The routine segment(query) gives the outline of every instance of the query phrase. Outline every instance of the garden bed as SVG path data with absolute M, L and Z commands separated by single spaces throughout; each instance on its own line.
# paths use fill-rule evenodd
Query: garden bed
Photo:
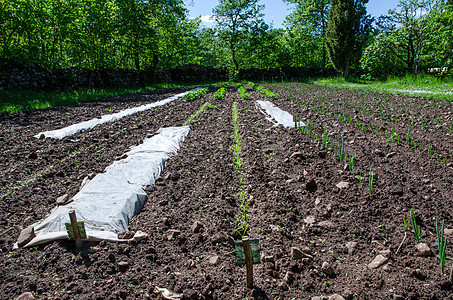
M 387 141 L 395 121 L 369 115 L 361 108 L 380 99 L 383 106 L 404 107 L 418 117 L 417 106 L 403 105 L 409 103 L 438 105 L 438 122 L 451 122 L 453 116 L 447 103 L 411 97 L 358 92 L 300 84 L 271 86 L 281 97 L 272 100 L 244 85 L 250 96 L 249 100 L 241 99 L 235 86 L 228 86 L 225 100 L 212 100 L 212 91 L 193 102 L 175 101 L 164 106 L 88 130 L 60 140 L 33 138 L 37 132 L 58 128 L 120 110 L 164 99 L 188 89 L 162 90 L 67 107 L 0 116 L 2 151 L 0 170 L 1 196 L 0 208 L 1 284 L 0 298 L 9 299 L 30 291 L 38 298 L 86 298 L 95 299 L 118 298 L 157 298 L 156 287 L 165 288 L 188 298 L 239 299 L 249 298 L 298 299 L 338 294 L 347 299 L 387 299 L 393 297 L 417 299 L 441 299 L 450 297 L 452 285 L 449 279 L 451 246 L 447 243 L 447 260 L 445 274 L 441 274 L 436 240 L 435 219 L 445 220 L 446 228 L 452 230 L 452 137 L 442 125 L 434 132 L 424 127 L 435 128 L 438 124 L 413 126 L 411 136 L 421 143 L 421 150 L 405 143 L 409 126 L 402 115 L 410 112 L 382 110 L 396 116 L 400 141 Z M 73 242 L 54 242 L 31 248 L 13 250 L 13 245 L 22 229 L 46 216 L 56 204 L 57 197 L 74 197 L 85 178 L 94 176 L 161 127 L 180 126 L 207 102 L 211 103 L 190 122 L 191 130 L 177 154 L 171 158 L 156 185 L 147 189 L 148 199 L 141 213 L 130 222 L 129 230 L 147 232 L 150 237 L 137 243 L 85 243 L 82 253 L 75 252 Z M 236 265 L 233 241 L 240 239 L 238 227 L 241 199 L 248 201 L 248 236 L 260 239 L 262 262 L 254 267 L 256 289 L 245 289 L 245 267 Z M 274 127 L 255 106 L 255 100 L 268 100 L 314 128 L 310 135 L 293 128 Z M 331 145 L 340 143 L 342 136 L 348 157 L 355 156 L 352 169 L 323 147 L 323 132 L 329 133 Z M 421 241 L 431 247 L 432 255 L 419 255 L 411 223 L 404 231 L 403 218 L 409 223 L 411 207 L 421 230 Z M 232 148 L 234 141 L 232 102 L 236 102 L 241 164 L 239 173 Z M 370 269 L 369 264 L 380 254 L 387 262 L 375 269 Z M 413 120 L 420 125 L 431 122 L 434 109 L 427 109 L 426 118 Z M 339 106 L 335 104 L 354 97 L 354 103 Z M 370 192 L 370 169 L 374 170 L 373 184 Z M 429 154 L 428 144 L 440 158 Z M 374 133 L 372 128 L 381 128 L 380 134 Z

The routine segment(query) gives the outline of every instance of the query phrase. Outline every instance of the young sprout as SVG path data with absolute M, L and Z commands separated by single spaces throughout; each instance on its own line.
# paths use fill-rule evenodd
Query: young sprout
M 414 234 L 416 238 L 417 242 L 418 243 L 422 242 L 421 241 L 420 233 L 421 235 L 420 229 L 416 222 L 415 214 L 414 213 L 413 208 L 411 208 L 411 222 L 414 230 Z
M 372 196 L 373 183 L 375 172 L 374 174 L 375 170 L 375 169 L 371 167 L 370 166 L 369 181 L 369 192 L 371 198 Z
M 404 231 L 407 231 L 408 229 L 408 222 L 406 220 L 405 215 L 403 215 L 403 227 Z
M 442 275 L 444 272 L 446 257 L 446 249 L 447 239 L 444 235 L 444 219 L 442 222 L 442 227 L 440 232 L 439 233 L 438 223 L 438 219 L 436 216 L 436 231 L 438 246 L 440 262 L 441 271 Z

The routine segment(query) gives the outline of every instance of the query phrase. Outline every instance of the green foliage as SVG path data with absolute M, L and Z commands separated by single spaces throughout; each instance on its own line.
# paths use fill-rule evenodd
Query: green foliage
M 248 82 L 249 85 L 254 89 L 265 95 L 265 96 L 270 98 L 277 99 L 280 97 L 278 93 L 271 91 L 270 90 L 265 88 L 262 86 L 256 84 L 252 82 Z
M 342 73 L 346 81 L 349 76 L 349 67 L 359 59 L 366 40 L 366 36 L 369 32 L 371 27 L 371 20 L 366 14 L 366 10 L 365 5 L 369 0 L 352 1 L 354 0 L 332 0 L 328 18 L 328 25 L 325 36 L 327 52 L 332 63 L 336 70 Z
M 67 105 L 93 101 L 105 98 L 109 98 L 122 95 L 152 90 L 159 88 L 175 87 L 175 85 L 169 84 L 158 84 L 147 87 L 131 89 L 88 89 L 66 92 L 50 91 L 50 92 L 26 90 L 0 90 L 0 113 L 15 113 L 21 111 L 27 111 Z
M 226 88 L 227 87 L 223 86 L 220 88 L 213 94 L 212 99 L 217 100 L 224 100 L 226 95 Z
M 182 0 L 161 1 L 111 0 L 94 1 L 76 0 L 10 0 L 0 2 L 0 17 L 1 22 L 0 33 L 0 54 L 3 60 L 36 63 L 51 68 L 69 67 L 102 68 L 115 68 L 115 67 L 140 69 L 165 65 L 170 63 L 174 65 L 193 62 L 193 50 L 197 44 L 193 42 L 198 24 L 196 20 L 188 20 L 185 15 L 186 11 Z
M 207 93 L 209 92 L 209 88 L 201 88 L 194 91 L 190 92 L 184 96 L 184 101 L 189 102 L 194 101 L 201 97 Z
M 415 238 L 416 236 L 417 243 L 420 243 L 421 241 L 421 234 L 420 229 L 416 222 L 415 214 L 414 213 L 413 209 L 412 207 L 410 212 L 411 216 L 411 222 L 414 232 Z
M 251 99 L 250 98 L 250 94 L 248 93 L 247 92 L 245 88 L 242 84 L 238 83 L 240 84 L 237 84 L 237 89 L 239 93 L 241 98 L 245 100 Z
M 208 106 L 209 106 L 209 102 L 205 102 L 198 110 L 185 121 L 182 125 L 182 126 L 186 126 L 197 116 L 201 113 L 203 112 L 207 105 Z
M 288 33 L 286 38 L 288 42 L 287 43 L 292 59 L 291 65 L 297 66 L 310 64 L 315 67 L 326 67 L 326 49 L 324 39 L 328 21 L 327 19 L 331 0 L 284 0 L 284 1 L 295 5 L 295 9 L 286 18 Z
M 446 253 L 447 239 L 444 235 L 444 221 L 442 221 L 442 226 L 440 231 L 439 232 L 438 223 L 438 219 L 436 216 L 436 234 L 437 238 L 439 255 L 440 261 L 441 272 L 443 275 L 444 271 L 446 258 Z
M 239 133 L 238 121 L 238 117 L 237 102 L 233 102 L 232 107 L 233 133 L 233 137 L 234 141 L 232 147 L 234 159 L 234 166 L 236 170 L 240 176 L 239 185 L 241 189 L 240 190 L 239 198 L 240 202 L 239 207 L 240 211 L 236 217 L 236 222 L 239 228 L 236 231 L 242 236 L 246 235 L 248 227 L 248 213 L 247 209 L 250 202 L 246 198 L 245 191 L 241 187 L 244 177 L 244 173 L 242 169 L 243 164 L 243 160 L 240 155 L 241 151 L 241 141 Z
M 398 8 L 390 11 L 389 15 L 381 17 L 378 23 L 380 33 L 368 47 L 361 60 L 361 67 L 366 73 L 366 78 L 384 80 L 388 75 L 399 76 L 405 73 L 418 73 L 422 71 L 429 72 L 429 68 L 453 67 L 453 9 L 448 9 L 440 2 L 414 0 L 412 1 L 401 1 Z
M 320 85 L 363 90 L 363 91 L 380 92 L 396 94 L 402 94 L 434 99 L 451 101 L 451 91 L 453 88 L 453 78 L 447 77 L 442 79 L 434 76 L 424 75 L 422 74 L 414 75 L 409 74 L 401 77 L 388 77 L 385 82 L 363 80 L 352 82 L 345 81 L 342 77 L 315 79 L 309 82 Z
M 264 9 L 264 5 L 258 5 L 258 0 L 219 0 L 219 4 L 213 9 L 213 16 L 217 23 L 216 26 L 219 32 L 221 40 L 225 41 L 229 48 L 231 55 L 231 59 L 235 70 L 239 70 L 239 64 L 236 57 L 239 42 L 243 39 L 247 38 L 247 34 L 260 29 L 261 28 L 266 25 L 263 20 L 264 15 L 260 12 Z

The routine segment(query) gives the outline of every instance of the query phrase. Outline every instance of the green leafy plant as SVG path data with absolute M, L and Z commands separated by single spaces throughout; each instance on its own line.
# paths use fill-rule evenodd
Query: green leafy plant
M 250 94 L 248 93 L 247 92 L 245 88 L 242 84 L 238 83 L 240 84 L 237 84 L 237 89 L 239 93 L 241 98 L 245 100 L 251 99 L 250 98 Z
M 248 82 L 249 85 L 254 89 L 265 95 L 267 97 L 274 98 L 272 99 L 277 99 L 280 97 L 278 93 L 273 92 L 268 89 L 267 89 L 262 86 L 256 84 L 252 82 Z
M 201 97 L 207 93 L 209 92 L 209 88 L 202 88 L 190 92 L 184 96 L 184 101 L 189 102 L 194 101 Z
M 439 230 L 438 223 L 438 219 L 436 216 L 436 231 L 438 246 L 439 255 L 440 261 L 441 272 L 443 275 L 444 271 L 446 258 L 446 251 L 447 239 L 444 235 L 444 221 L 442 221 L 442 226 L 440 232 Z
M 223 86 L 217 90 L 212 96 L 212 99 L 217 100 L 224 100 L 226 95 L 226 93 L 227 91 L 225 86 Z
M 416 222 L 415 214 L 414 213 L 413 209 L 412 207 L 410 212 L 411 214 L 411 223 L 414 230 L 414 234 L 418 244 L 419 243 L 421 242 L 421 234 L 420 229 Z

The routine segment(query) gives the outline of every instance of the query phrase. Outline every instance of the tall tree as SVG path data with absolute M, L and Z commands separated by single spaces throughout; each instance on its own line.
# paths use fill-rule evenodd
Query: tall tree
M 389 11 L 388 15 L 380 17 L 379 27 L 380 32 L 374 41 L 366 50 L 361 60 L 362 66 L 370 78 L 384 79 L 388 75 L 401 75 L 405 73 L 417 73 L 421 70 L 440 67 L 453 67 L 453 7 L 445 5 L 444 1 L 440 0 L 422 1 L 413 0 L 400 2 L 397 9 Z
M 349 77 L 349 69 L 351 65 L 357 62 L 360 56 L 366 40 L 364 37 L 371 29 L 371 25 L 372 21 L 370 17 L 366 15 L 366 9 L 365 5 L 369 0 L 332 0 L 328 18 L 328 27 L 326 31 L 326 45 L 328 54 L 331 61 L 336 70 L 342 73 L 346 81 Z
M 247 33 L 258 30 L 264 22 L 263 18 L 264 14 L 260 11 L 264 10 L 264 5 L 258 5 L 259 0 L 220 0 L 218 5 L 213 10 L 214 19 L 217 23 L 216 26 L 220 33 L 219 37 L 227 42 L 231 54 L 231 58 L 236 71 L 239 70 L 239 64 L 237 58 L 238 45 L 240 41 Z
M 307 51 L 310 53 L 316 52 L 312 47 L 314 42 L 321 48 L 322 54 L 322 67 L 326 67 L 326 57 L 325 34 L 327 28 L 328 14 L 331 0 L 284 0 L 284 1 L 295 5 L 295 9 L 291 14 L 287 16 L 286 21 L 287 26 L 294 36 L 297 36 L 301 39 L 307 35 L 311 36 L 309 44 L 311 49 L 305 49 L 304 53 Z M 293 41 L 299 45 L 303 44 L 307 44 L 305 40 Z M 302 56 L 302 53 L 298 54 Z

